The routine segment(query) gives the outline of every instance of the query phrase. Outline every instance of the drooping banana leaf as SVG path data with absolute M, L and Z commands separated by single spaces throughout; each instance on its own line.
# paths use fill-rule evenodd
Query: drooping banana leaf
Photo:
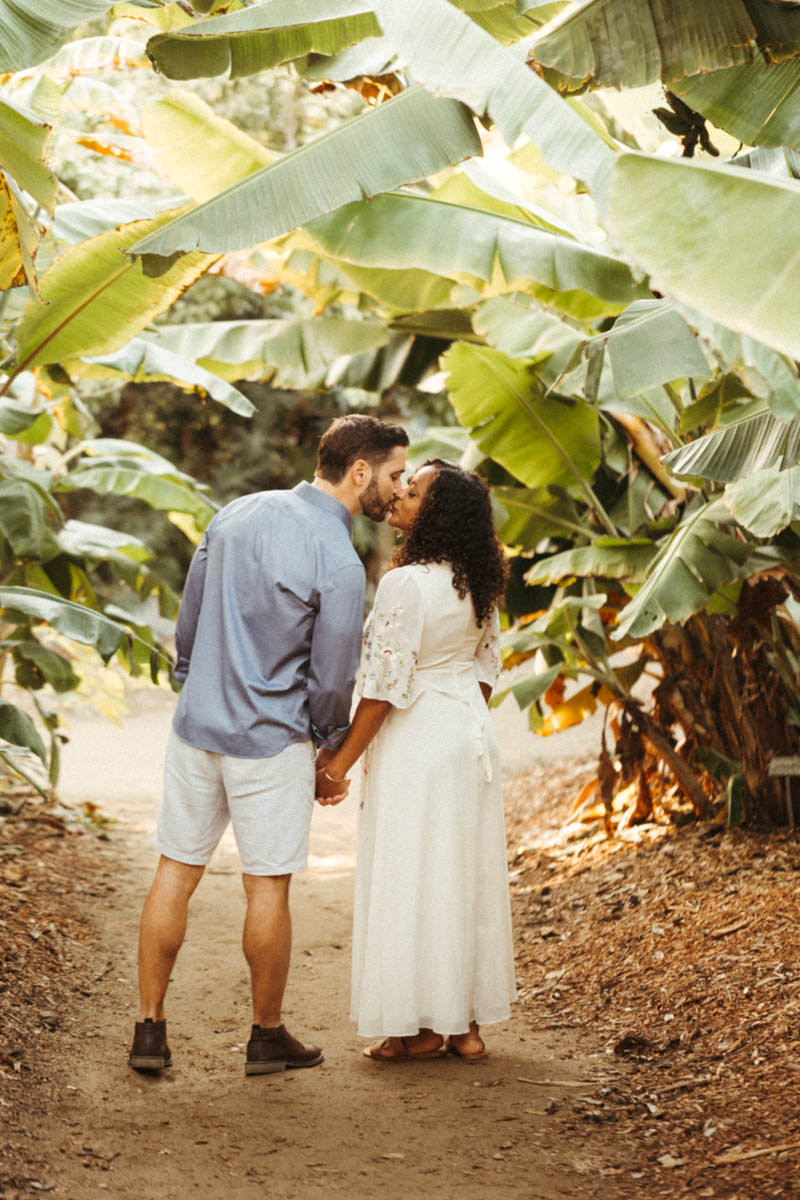
M 103 15 L 111 8 L 113 0 L 49 0 L 0 0 L 0 72 L 14 72 L 42 61 L 55 52 L 74 28 Z
M 131 246 L 130 254 L 168 256 L 185 250 L 230 251 L 272 239 L 349 202 L 425 178 L 451 164 L 482 151 L 470 112 L 457 101 L 434 98 L 422 88 L 413 88 L 356 117 L 262 169 L 255 172 Z
M 226 74 L 233 78 L 245 76 L 310 54 L 333 55 L 367 38 L 377 36 L 380 31 L 370 5 L 362 0 L 264 0 L 238 11 L 210 17 L 176 32 L 155 35 L 147 44 L 147 53 L 157 70 L 172 79 L 188 79 Z
M 4 173 L 14 179 L 20 189 L 30 194 L 47 213 L 52 210 L 59 182 L 46 163 L 48 144 L 52 130 L 50 125 L 33 114 L 24 110 L 5 99 L 0 101 L 0 162 Z
M 716 591 L 739 578 L 753 546 L 735 537 L 720 526 L 730 521 L 730 515 L 720 499 L 706 504 L 698 497 L 683 514 L 680 524 L 659 550 L 649 567 L 647 580 L 623 609 L 617 626 L 612 635 L 614 640 L 645 637 L 667 622 L 680 623 L 705 608 Z
M 589 495 L 595 501 L 588 484 L 600 462 L 599 422 L 596 410 L 583 402 L 546 395 L 532 372 L 530 360 L 512 359 L 487 347 L 456 343 L 442 357 L 442 367 L 447 373 L 448 392 L 458 418 L 484 453 L 502 465 L 528 487 L 564 487 L 573 494 Z
M 619 579 L 635 583 L 645 582 L 650 564 L 656 552 L 653 543 L 647 539 L 623 539 L 601 538 L 589 545 L 577 547 L 548 557 L 535 564 L 526 574 L 526 582 L 530 584 L 546 584 L 563 583 L 578 578 Z
M 142 336 L 131 340 L 123 349 L 113 353 L 86 358 L 84 362 L 105 367 L 111 373 L 118 373 L 129 379 L 139 382 L 146 380 L 167 380 L 176 382 L 186 390 L 199 390 L 239 415 L 250 417 L 256 409 L 244 394 L 218 375 L 193 360 L 172 351 L 166 346 L 155 344 L 148 337 Z M 73 364 L 68 362 L 67 368 L 76 374 L 81 374 L 81 362 Z M 234 377 L 241 379 L 243 374 L 239 371 Z
M 609 332 L 596 335 L 589 343 L 593 349 L 602 348 L 609 359 L 615 395 L 626 398 L 645 391 L 650 387 L 687 377 L 707 377 L 711 372 L 711 368 L 689 326 L 668 300 L 637 300 L 619 316 Z
M 100 495 L 111 494 L 139 499 L 156 510 L 190 514 L 199 530 L 205 528 L 217 510 L 217 506 L 192 477 L 180 471 L 166 459 L 140 444 L 117 439 L 98 438 L 84 441 L 74 450 L 84 455 L 74 467 L 58 479 L 54 485 L 54 491 L 69 491 L 85 488 Z
M 413 78 L 436 93 L 456 96 L 480 115 L 487 112 L 511 147 L 523 133 L 540 149 L 549 166 L 588 182 L 596 196 L 603 197 L 614 153 L 599 134 L 587 112 L 565 102 L 521 60 L 514 50 L 504 48 L 445 0 L 374 0 L 374 8 L 385 36 L 396 51 L 400 65 L 407 67 Z
M 530 281 L 544 288 L 548 303 L 574 313 L 575 293 L 581 293 L 580 304 L 592 307 L 592 317 L 619 312 L 639 295 L 649 295 L 648 289 L 635 283 L 628 266 L 610 254 L 506 215 L 411 192 L 396 192 L 346 206 L 305 226 L 306 231 L 334 260 L 363 266 L 406 270 L 424 264 L 426 269 L 449 278 L 459 273 L 489 282 L 499 275 L 512 289 L 527 290 Z
M 614 168 L 608 210 L 609 227 L 618 244 L 649 272 L 655 289 L 681 301 L 730 329 L 750 336 L 794 358 L 800 357 L 800 258 L 787 248 L 800 244 L 800 184 L 790 180 L 774 180 L 685 159 L 678 161 L 627 153 L 620 156 Z
M 123 625 L 88 607 L 33 588 L 2 586 L 0 590 L 0 606 L 6 620 L 10 620 L 14 614 L 20 614 L 49 624 L 67 638 L 93 647 L 106 663 L 125 641 L 137 640 L 135 635 Z M 148 655 L 152 647 L 146 646 Z
M 586 87 L 635 88 L 659 79 L 666 84 L 702 72 L 751 63 L 760 53 L 768 62 L 780 62 L 800 51 L 800 11 L 768 0 L 592 0 L 567 13 L 534 42 L 531 54 L 561 91 L 579 91 Z
M 800 516 L 800 465 L 785 470 L 771 469 L 760 470 L 728 486 L 724 494 L 724 501 L 734 519 L 754 536 L 761 538 L 772 538 Z
M 11 548 L 14 557 L 20 559 L 29 558 L 45 562 L 55 557 L 59 552 L 54 526 L 61 523 L 60 511 L 52 498 L 36 484 L 22 479 L 5 479 L 0 482 L 0 530 Z
M 391 335 L 382 321 L 321 317 L 309 319 L 225 321 L 170 326 L 161 325 L 146 338 L 182 361 L 194 362 L 227 378 L 243 379 L 247 374 L 276 372 L 276 385 L 291 387 L 315 387 L 322 383 L 334 361 L 361 354 L 388 344 Z
M 40 278 L 41 303 L 31 299 L 15 334 L 17 350 L 14 374 L 36 366 L 115 351 L 123 346 L 151 320 L 166 309 L 190 283 L 205 271 L 215 259 L 200 253 L 183 256 L 158 277 L 146 276 L 140 261 L 132 261 L 123 254 L 124 247 L 141 234 L 169 219 L 163 215 L 154 221 L 138 223 L 105 233 L 66 250 Z
M 800 415 L 789 422 L 782 421 L 769 411 L 761 411 L 743 418 L 696 439 L 669 453 L 663 459 L 665 466 L 676 475 L 685 478 L 705 478 L 720 482 L 732 482 L 765 470 L 793 466 L 800 461 Z
M 673 83 L 670 88 L 691 108 L 699 112 L 716 126 L 725 130 L 748 146 L 800 146 L 800 58 L 793 58 L 785 62 L 768 66 L 758 58 L 749 65 L 700 74 Z

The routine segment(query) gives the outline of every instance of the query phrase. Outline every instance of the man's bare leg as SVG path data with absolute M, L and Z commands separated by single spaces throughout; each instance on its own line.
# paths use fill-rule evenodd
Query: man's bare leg
M 292 875 L 270 876 L 257 876 L 244 874 L 243 878 L 247 907 L 243 935 L 243 949 L 250 969 L 253 1005 L 253 1023 L 268 1029 L 280 1025 L 283 1000 L 289 970 L 292 936 L 291 916 L 289 906 L 289 888 Z
M 243 937 L 243 948 L 251 973 L 253 1005 L 253 1027 L 247 1049 L 245 1071 L 247 1075 L 269 1074 L 287 1068 L 312 1067 L 322 1062 L 324 1055 L 318 1046 L 305 1045 L 290 1034 L 281 1023 L 281 1012 L 290 963 L 292 931 L 289 903 L 289 887 L 292 875 L 274 876 L 243 875 L 247 906 Z
M 139 955 L 140 1021 L 147 1019 L 164 1020 L 164 1000 L 176 958 L 185 937 L 189 901 L 204 871 L 203 866 L 192 866 L 161 856 L 154 879 L 144 905 L 140 924 Z

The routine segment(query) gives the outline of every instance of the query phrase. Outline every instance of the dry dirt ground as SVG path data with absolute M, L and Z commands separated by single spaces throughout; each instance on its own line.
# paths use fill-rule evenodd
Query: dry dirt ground
M 67 826 L 21 795 L 0 795 L 0 1187 L 8 1199 L 45 1193 L 67 1200 L 111 1195 L 139 1200 L 308 1198 L 336 1192 L 360 1200 L 429 1197 L 609 1200 L 711 1197 L 741 1200 L 800 1196 L 800 1069 L 796 1061 L 800 1008 L 800 906 L 797 895 L 800 848 L 794 835 L 733 834 L 714 828 L 651 826 L 610 841 L 591 825 L 564 831 L 574 797 L 593 769 L 590 759 L 573 758 L 509 777 L 506 788 L 520 999 L 509 1023 L 485 1031 L 492 1055 L 471 1066 L 454 1060 L 387 1065 L 367 1062 L 346 1014 L 355 800 L 315 814 L 311 868 L 293 882 L 295 943 L 286 1012 L 289 1028 L 325 1046 L 326 1062 L 314 1070 L 245 1079 L 244 1048 L 249 1028 L 247 981 L 239 944 L 242 897 L 235 851 L 226 839 L 193 900 L 189 932 L 169 994 L 169 1024 L 174 1067 L 155 1079 L 129 1071 L 126 1056 L 135 1010 L 135 940 L 139 909 L 154 863 L 151 840 L 171 698 L 153 692 L 119 726 L 74 718 L 60 794 L 74 816 Z M 86 804 L 90 816 L 111 818 L 102 838 L 75 825 Z

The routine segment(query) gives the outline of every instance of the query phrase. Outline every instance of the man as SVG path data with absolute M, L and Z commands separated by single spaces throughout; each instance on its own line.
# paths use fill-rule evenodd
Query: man
M 293 872 L 306 866 L 316 767 L 321 768 L 347 733 L 351 695 L 359 658 L 365 574 L 351 543 L 351 517 L 358 512 L 381 522 L 400 490 L 408 438 L 403 429 L 366 415 L 338 417 L 320 441 L 315 479 L 286 492 L 262 492 L 232 501 L 213 518 L 190 566 L 176 628 L 177 678 L 183 684 L 166 753 L 164 794 L 159 812 L 156 846 L 162 856 L 142 913 L 139 942 L 140 1011 L 128 1064 L 138 1070 L 157 1070 L 171 1065 L 163 1003 L 172 970 L 185 935 L 189 901 L 229 821 L 233 826 L 242 865 L 246 904 L 243 945 L 251 976 L 253 1027 L 247 1049 L 246 1074 L 260 1074 L 321 1063 L 323 1052 L 292 1037 L 280 1022 L 291 949 L 289 886 Z

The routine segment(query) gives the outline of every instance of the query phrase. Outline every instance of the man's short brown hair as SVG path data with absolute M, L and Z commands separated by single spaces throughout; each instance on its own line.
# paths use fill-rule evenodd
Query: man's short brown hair
M 355 461 L 362 458 L 375 470 L 388 458 L 395 447 L 409 445 L 408 435 L 399 425 L 391 424 L 371 416 L 360 414 L 350 414 L 335 419 L 319 442 L 316 475 L 328 482 L 338 484 Z

